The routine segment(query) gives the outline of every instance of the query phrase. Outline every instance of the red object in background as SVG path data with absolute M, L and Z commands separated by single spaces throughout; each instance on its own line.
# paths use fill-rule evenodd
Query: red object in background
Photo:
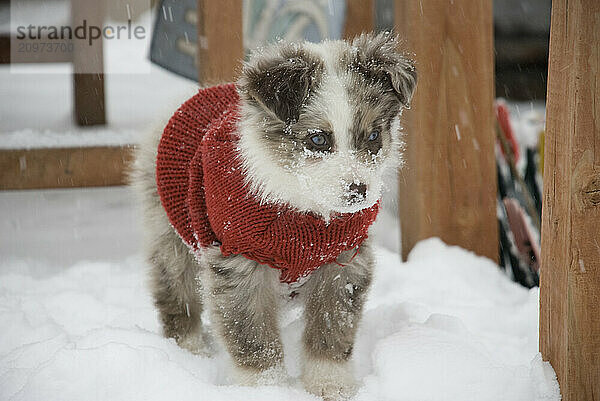
M 527 221 L 526 213 L 516 199 L 512 198 L 504 198 L 503 201 L 511 231 L 514 238 L 514 243 L 523 261 L 527 263 L 535 272 L 539 272 L 540 250 L 538 240 L 533 236 L 531 228 Z
M 498 99 L 495 103 L 495 112 L 498 124 L 502 133 L 506 139 L 509 145 L 514 156 L 514 160 L 515 164 L 519 159 L 520 155 L 519 147 L 514 135 L 514 131 L 510 122 L 510 114 L 506 103 Z M 504 149 L 500 147 L 502 152 L 505 157 Z
M 379 208 L 379 203 L 355 213 L 338 214 L 328 222 L 314 214 L 298 212 L 284 205 L 262 204 L 249 191 L 244 181 L 242 164 L 236 149 L 238 139 L 237 124 L 239 117 L 239 97 L 234 83 L 201 90 L 181 106 L 169 121 L 162 135 L 158 149 L 156 177 L 159 195 L 171 223 L 183 240 L 194 250 L 220 243 L 222 255 L 240 254 L 255 261 L 281 270 L 281 282 L 293 283 L 325 263 L 334 263 L 342 252 L 358 248 L 367 237 L 369 226 L 375 221 Z

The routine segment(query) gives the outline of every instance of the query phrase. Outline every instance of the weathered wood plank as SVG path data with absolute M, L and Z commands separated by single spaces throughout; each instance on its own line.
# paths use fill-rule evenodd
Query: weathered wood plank
M 552 6 L 544 170 L 544 196 L 543 200 L 540 314 L 540 349 L 545 360 L 549 360 L 557 373 L 564 401 L 600 400 L 600 79 L 600 3 L 595 0 L 554 0 Z
M 101 125 L 106 124 L 106 113 L 105 108 L 103 48 L 102 38 L 98 38 L 90 46 L 86 40 L 73 40 L 73 82 L 74 104 L 74 117 L 77 124 L 82 126 Z M 86 20 L 88 25 L 99 27 L 103 26 L 105 11 L 104 2 L 95 0 L 78 0 L 71 2 L 71 14 L 73 25 L 76 26 Z
M 347 3 L 345 22 L 344 26 L 343 37 L 347 39 L 351 39 L 364 32 L 369 32 L 374 30 L 375 12 L 375 7 L 374 0 L 348 0 Z
M 198 60 L 199 82 L 201 86 L 209 86 L 209 85 L 235 81 L 239 73 L 244 56 L 243 41 L 242 1 L 236 0 L 222 0 L 218 1 L 208 0 L 198 0 Z
M 103 146 L 101 147 L 67 148 L 45 148 L 25 150 L 21 149 L 0 149 L 0 190 L 15 189 L 56 188 L 94 186 L 121 185 L 126 183 L 125 174 L 128 164 L 132 157 L 132 147 L 113 147 Z
M 105 101 L 104 78 L 104 74 L 74 73 L 73 78 L 74 108 L 74 117 L 77 125 L 84 126 L 102 125 L 106 124 L 106 110 Z
M 399 201 L 402 233 L 402 251 L 405 258 L 417 241 L 432 236 L 439 237 L 449 244 L 459 245 L 494 260 L 498 258 L 498 231 L 496 215 L 496 175 L 494 149 L 493 112 L 493 64 L 492 5 L 490 1 L 477 2 L 458 0 L 453 2 L 396 0 L 396 27 L 407 42 L 407 48 L 416 54 L 419 81 L 411 109 L 405 112 L 406 150 L 405 156 L 406 164 L 400 175 Z

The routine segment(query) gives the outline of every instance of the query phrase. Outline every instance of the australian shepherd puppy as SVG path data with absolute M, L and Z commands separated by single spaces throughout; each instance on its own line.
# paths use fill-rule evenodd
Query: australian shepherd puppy
M 177 112 L 163 131 L 155 132 L 138 149 L 132 180 L 143 198 L 147 258 L 152 268 L 153 294 L 165 334 L 193 353 L 206 353 L 208 341 L 200 316 L 204 308 L 209 308 L 212 331 L 229 352 L 235 365 L 236 380 L 241 384 L 278 384 L 286 381 L 278 318 L 282 287 L 293 291 L 305 304 L 302 381 L 308 391 L 329 400 L 347 399 L 356 391 L 350 361 L 361 312 L 372 277 L 374 259 L 367 232 L 377 211 L 382 190 L 384 170 L 397 167 L 401 151 L 400 114 L 409 104 L 417 81 L 413 62 L 398 52 L 398 38 L 390 33 L 364 34 L 351 41 L 292 44 L 278 43 L 253 54 L 243 68 L 239 81 L 234 85 L 204 89 Z

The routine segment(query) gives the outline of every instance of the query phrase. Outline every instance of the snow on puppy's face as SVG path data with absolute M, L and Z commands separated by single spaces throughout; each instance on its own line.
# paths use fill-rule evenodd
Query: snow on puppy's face
M 416 83 L 416 74 L 412 61 L 397 53 L 397 38 L 391 34 L 383 33 L 376 36 L 363 34 L 350 43 L 343 41 L 327 41 L 320 43 L 287 44 L 279 43 L 254 54 L 244 67 L 238 88 L 242 99 L 241 137 L 239 147 L 248 186 L 266 203 L 284 203 L 298 210 L 315 212 L 327 218 L 334 213 L 354 212 L 373 205 L 381 196 L 384 170 L 398 164 L 400 148 L 399 116 L 402 109 L 408 105 Z

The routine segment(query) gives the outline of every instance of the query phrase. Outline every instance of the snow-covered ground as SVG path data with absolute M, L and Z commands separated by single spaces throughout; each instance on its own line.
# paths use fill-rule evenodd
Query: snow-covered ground
M 130 194 L 127 188 L 0 192 L 0 384 L 0 400 L 128 400 L 316 400 L 299 386 L 301 316 L 297 307 L 291 303 L 282 316 L 287 368 L 292 378 L 286 387 L 239 388 L 230 382 L 229 359 L 220 347 L 212 358 L 196 356 L 177 347 L 174 341 L 163 338 L 146 283 L 146 266 L 139 252 L 139 230 Z M 432 238 L 417 245 L 406 264 L 400 262 L 398 254 L 380 245 L 375 281 L 359 331 L 354 363 L 361 386 L 355 400 L 508 400 L 560 400 L 558 385 L 550 365 L 542 362 L 537 351 L 538 289 L 527 290 L 512 282 L 490 261 Z M 378 243 L 391 227 L 383 218 L 375 238 Z

